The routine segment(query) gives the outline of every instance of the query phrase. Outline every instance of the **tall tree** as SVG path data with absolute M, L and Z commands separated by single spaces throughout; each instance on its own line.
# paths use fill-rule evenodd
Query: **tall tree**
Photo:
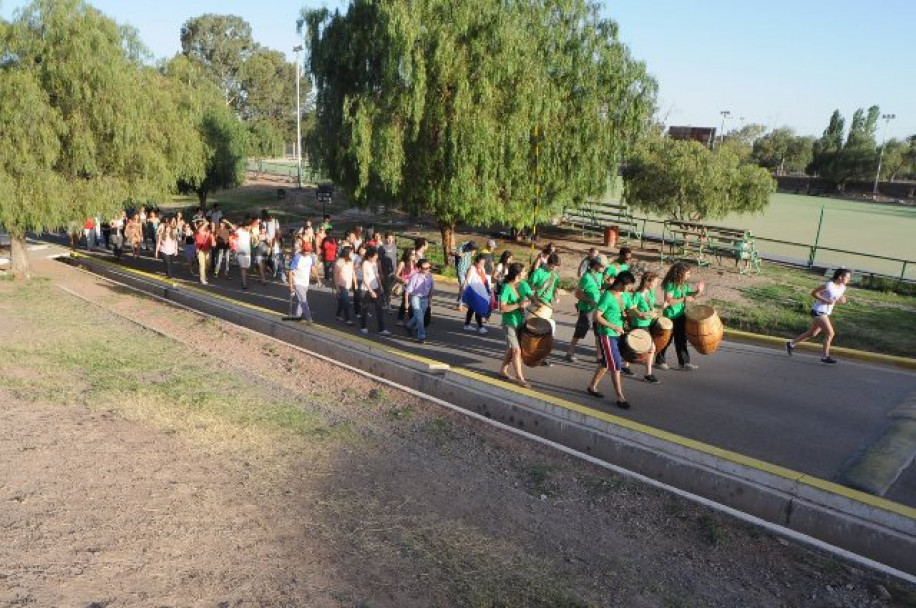
M 178 176 L 178 189 L 183 192 L 192 192 L 197 195 L 201 206 L 206 206 L 209 194 L 217 190 L 235 187 L 243 182 L 248 138 L 247 128 L 232 111 L 220 100 L 221 92 L 216 85 L 201 79 L 202 66 L 182 55 L 178 55 L 162 66 L 161 71 L 174 91 L 173 96 L 177 101 L 176 115 L 183 125 L 182 141 L 189 146 L 186 170 Z
M 837 175 L 837 160 L 844 143 L 845 121 L 837 108 L 832 114 L 828 125 L 821 137 L 814 144 L 813 148 L 812 161 L 808 169 L 809 173 L 832 179 Z
M 734 130 L 725 135 L 722 141 L 719 145 L 727 148 L 738 157 L 743 162 L 747 162 L 751 157 L 753 150 L 754 143 L 766 132 L 766 127 L 760 124 L 752 123 L 743 126 L 739 129 Z
M 673 140 L 669 138 L 649 138 L 643 142 L 629 161 L 624 174 L 624 196 L 627 203 L 637 209 L 674 219 L 696 221 L 721 218 L 734 213 L 742 214 L 762 212 L 769 203 L 769 195 L 775 191 L 776 182 L 765 169 L 751 164 L 742 164 L 737 156 L 725 147 L 712 151 L 698 142 Z
M 802 173 L 812 161 L 814 138 L 807 136 L 798 136 L 790 127 L 782 127 L 773 130 L 755 141 L 753 147 L 752 160 L 761 166 L 781 175 L 789 173 Z
M 2 109 L 3 157 L 0 167 L 4 192 L 0 222 L 6 226 L 15 242 L 13 250 L 14 265 L 20 274 L 27 274 L 27 260 L 23 257 L 25 232 L 53 227 L 91 215 L 113 212 L 127 200 L 146 200 L 166 195 L 182 170 L 183 154 L 166 132 L 172 129 L 168 97 L 159 93 L 158 74 L 138 61 L 143 54 L 132 30 L 121 27 L 81 0 L 37 0 L 20 10 L 3 31 L 4 53 L 0 59 Z M 29 133 L 34 133 L 34 141 L 25 141 Z
M 205 72 L 217 82 L 227 104 L 238 111 L 243 101 L 243 91 L 239 76 L 245 62 L 254 50 L 256 45 L 252 37 L 250 24 L 239 16 L 231 15 L 205 14 L 188 20 L 181 28 L 180 38 L 183 54 L 199 63 L 205 68 Z
M 480 225 L 501 223 L 527 228 L 556 214 L 560 208 L 604 193 L 608 178 L 631 141 L 650 124 L 656 84 L 617 39 L 617 25 L 600 17 L 598 8 L 581 0 L 512 1 L 495 4 L 486 0 L 395 0 L 386 3 L 353 0 L 345 14 L 304 10 L 301 21 L 309 50 L 308 64 L 316 85 L 316 126 L 309 144 L 312 157 L 359 202 L 374 200 L 392 201 L 416 213 L 431 213 L 438 222 L 447 247 L 458 222 Z

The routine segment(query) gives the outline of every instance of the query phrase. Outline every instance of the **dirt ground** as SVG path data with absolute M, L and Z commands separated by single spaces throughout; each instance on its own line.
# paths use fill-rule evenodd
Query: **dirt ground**
M 62 264 L 45 262 L 34 269 L 47 278 L 26 285 L 0 280 L 0 429 L 0 530 L 0 605 L 51 607 L 193 606 L 424 607 L 428 606 L 821 607 L 916 606 L 916 589 L 786 541 L 693 504 L 465 418 L 252 333 L 138 296 Z

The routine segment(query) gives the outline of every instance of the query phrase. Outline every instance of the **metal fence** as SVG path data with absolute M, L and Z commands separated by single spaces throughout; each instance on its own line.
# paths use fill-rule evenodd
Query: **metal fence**
M 298 173 L 298 168 L 296 162 L 268 161 L 249 159 L 246 165 L 246 170 L 251 172 L 288 177 L 296 179 Z M 303 183 L 318 184 L 329 180 L 315 169 L 306 164 L 302 164 L 302 179 Z
M 907 281 L 916 281 L 916 260 L 879 255 L 857 251 L 822 246 L 817 243 L 802 243 L 765 237 L 755 236 L 756 248 L 761 259 L 805 267 L 823 267 L 830 268 L 845 267 L 850 268 L 860 275 L 873 275 Z M 634 219 L 642 225 L 642 239 L 661 243 L 664 231 L 664 221 L 654 218 L 634 216 Z M 603 227 L 595 226 L 594 230 L 599 232 Z

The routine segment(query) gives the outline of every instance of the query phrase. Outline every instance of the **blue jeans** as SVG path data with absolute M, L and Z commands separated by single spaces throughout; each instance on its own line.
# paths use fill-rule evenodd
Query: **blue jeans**
M 348 288 L 337 286 L 338 303 L 336 316 L 340 317 L 344 317 L 348 323 L 351 321 L 351 309 L 350 294 Z
M 416 336 L 418 340 L 424 340 L 426 336 L 424 320 L 426 310 L 429 304 L 429 297 L 410 296 L 409 300 L 412 314 L 406 325 L 409 330 L 413 331 L 413 327 L 416 326 Z

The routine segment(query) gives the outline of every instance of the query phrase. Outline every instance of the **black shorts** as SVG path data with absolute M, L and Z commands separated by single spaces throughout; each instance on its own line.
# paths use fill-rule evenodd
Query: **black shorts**
M 814 311 L 816 310 L 812 310 L 811 309 L 810 314 L 812 318 L 815 318 L 823 316 L 829 316 L 829 313 Z
M 579 310 L 578 315 L 579 315 L 575 326 L 573 337 L 576 339 L 581 339 L 586 336 L 590 327 L 594 330 L 593 323 L 590 319 L 590 313 Z

